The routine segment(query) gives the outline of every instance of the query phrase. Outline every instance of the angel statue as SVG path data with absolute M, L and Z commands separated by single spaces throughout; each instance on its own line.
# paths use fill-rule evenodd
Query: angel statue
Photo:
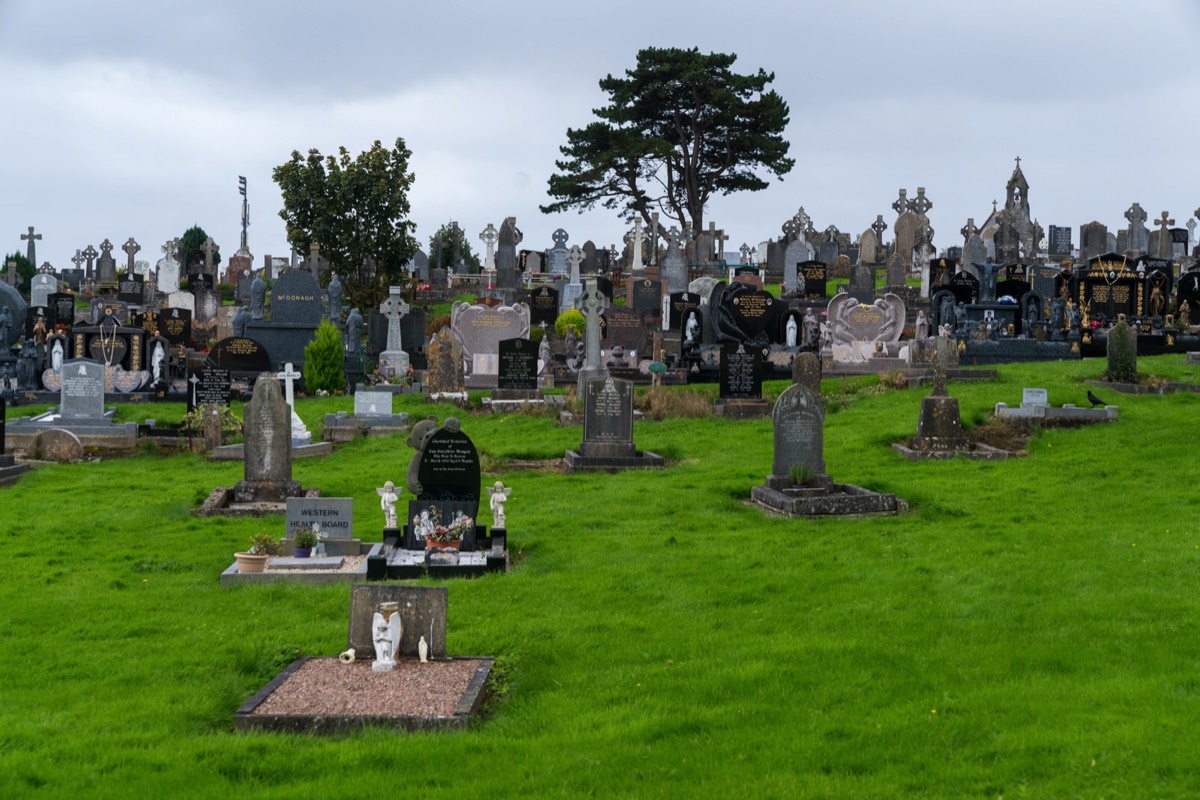
M 511 487 L 505 487 L 501 481 L 496 481 L 493 487 L 486 489 L 491 497 L 489 506 L 493 516 L 493 528 L 505 528 L 506 518 L 504 505 L 512 491 Z
M 395 506 L 398 499 L 398 495 L 392 481 L 386 481 L 383 487 L 375 489 L 381 498 L 381 508 L 385 516 L 385 528 L 397 528 L 397 514 Z
M 392 612 L 389 618 L 385 619 L 384 615 L 378 611 L 373 614 L 373 640 L 376 658 L 372 666 L 372 672 L 384 672 L 391 671 L 396 665 L 395 657 L 402 633 L 401 615 L 397 612 Z

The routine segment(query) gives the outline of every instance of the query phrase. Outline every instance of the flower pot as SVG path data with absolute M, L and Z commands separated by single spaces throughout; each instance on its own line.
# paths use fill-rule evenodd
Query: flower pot
M 239 552 L 235 556 L 237 563 L 239 573 L 243 574 L 258 573 L 263 573 L 270 556 Z
M 312 553 L 312 548 L 304 547 L 293 547 L 293 555 L 297 558 L 309 558 Z
M 461 547 L 461 539 L 458 539 L 447 542 L 439 542 L 426 538 L 426 549 L 448 549 L 459 550 Z

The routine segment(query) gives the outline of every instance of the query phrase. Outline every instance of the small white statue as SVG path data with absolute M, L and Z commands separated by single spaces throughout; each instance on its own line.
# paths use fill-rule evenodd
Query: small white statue
M 387 620 L 381 612 L 375 612 L 373 619 L 373 639 L 376 657 L 371 670 L 377 672 L 384 672 L 391 671 L 396 665 L 395 657 L 401 637 L 402 626 L 399 612 L 393 612 Z
M 796 321 L 796 317 L 793 315 L 788 317 L 786 328 L 786 347 L 792 348 L 797 346 L 797 339 L 798 327 Z
M 419 638 L 418 649 L 418 653 L 420 662 L 425 664 L 428 660 L 428 655 L 429 647 L 423 635 Z
M 490 503 L 490 507 L 493 517 L 493 528 L 505 528 L 506 519 L 504 505 L 512 491 L 511 487 L 505 487 L 501 481 L 496 481 L 493 487 L 489 488 L 488 491 L 491 496 Z
M 385 515 L 385 527 L 389 528 L 393 528 L 397 527 L 397 514 L 395 506 L 398 499 L 398 495 L 392 481 L 387 481 L 383 487 L 376 490 L 381 497 L 381 508 Z
M 697 344 L 700 333 L 700 325 L 696 314 L 691 311 L 686 321 L 684 331 L 684 341 L 688 344 Z

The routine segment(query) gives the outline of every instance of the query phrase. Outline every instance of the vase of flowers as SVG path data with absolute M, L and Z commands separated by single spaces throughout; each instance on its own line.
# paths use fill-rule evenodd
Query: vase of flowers
M 451 549 L 458 550 L 461 546 L 461 539 L 473 528 L 474 520 L 460 511 L 456 512 L 454 518 L 447 524 L 442 524 L 439 513 L 434 508 L 432 530 L 426 534 L 426 548 L 441 549 Z

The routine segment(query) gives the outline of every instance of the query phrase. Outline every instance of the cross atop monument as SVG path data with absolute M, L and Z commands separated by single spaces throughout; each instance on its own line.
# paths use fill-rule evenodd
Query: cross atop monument
M 882 234 L 888 227 L 881 214 L 877 216 L 876 220 L 870 227 L 875 233 L 882 243 Z
M 105 256 L 109 256 L 114 246 L 106 237 L 100 246 L 101 251 Z
M 909 210 L 909 202 L 907 198 L 907 190 L 901 187 L 897 200 L 893 202 L 892 207 L 899 216 Z
M 399 286 L 389 286 L 389 297 L 380 304 L 379 311 L 388 319 L 387 341 L 386 350 L 394 352 L 402 350 L 402 342 L 400 320 L 410 312 L 410 307 L 401 296 L 401 290 Z
M 205 272 L 211 274 L 213 271 L 213 255 L 218 249 L 211 237 L 207 237 L 200 249 L 205 253 L 205 259 L 204 266 Z
M 1141 204 L 1135 202 L 1131 206 L 1125 213 L 1124 216 L 1130 223 L 1130 227 L 1139 227 L 1147 220 L 1147 215 L 1140 205 Z
M 917 196 L 909 204 L 908 209 L 920 216 L 925 216 L 926 212 L 933 207 L 933 203 L 925 196 L 925 187 L 917 187 Z
M 86 275 L 89 279 L 93 276 L 93 267 L 94 261 L 99 255 L 98 251 L 90 244 L 89 244 L 82 254 L 86 260 Z
M 30 263 L 36 265 L 35 245 L 35 241 L 43 238 L 41 234 L 35 234 L 33 226 L 28 226 L 28 234 L 21 234 L 20 239 L 28 241 L 27 250 L 27 257 Z
M 1175 220 L 1169 217 L 1167 211 L 1163 211 L 1160 218 L 1154 222 L 1160 227 L 1158 243 L 1158 257 L 1168 259 L 1172 257 L 1172 246 L 1170 238 L 1169 227 L 1175 224 Z
M 575 298 L 574 304 L 586 317 L 585 332 L 585 364 L 587 368 L 596 369 L 601 367 L 600 352 L 600 315 L 610 306 L 607 297 L 597 289 L 597 281 L 593 276 L 585 280 L 583 293 Z
M 287 362 L 283 371 L 276 374 L 277 378 L 284 381 L 285 387 L 285 398 L 288 405 L 294 413 L 295 406 L 294 381 L 301 377 L 301 373 L 296 370 L 291 362 Z
M 753 250 L 747 243 L 743 243 L 739 249 L 741 256 L 740 264 L 745 265 L 750 264 L 750 254 Z
M 38 270 L 38 274 L 54 274 L 54 269 L 50 262 L 44 262 L 42 266 Z
M 718 263 L 724 263 L 724 244 L 728 238 L 723 229 L 717 229 L 713 230 L 714 223 L 710 223 L 710 228 L 715 244 L 715 256 Z
M 964 243 L 966 243 L 971 237 L 976 235 L 978 231 L 973 218 L 968 218 L 966 225 L 960 230 L 960 232 L 964 238 Z
M 569 251 L 567 259 L 570 266 L 570 284 L 577 285 L 580 283 L 580 265 L 583 260 L 583 253 L 582 248 L 578 245 L 573 245 Z
M 85 259 L 84 258 L 81 249 L 77 249 L 75 255 L 70 259 L 75 265 L 76 269 L 80 268 Z
M 495 257 L 495 246 L 498 240 L 498 232 L 492 223 L 488 223 L 485 229 L 479 234 L 479 238 L 484 242 L 486 248 L 484 268 L 487 272 L 496 270 Z
M 798 235 L 801 229 L 801 225 L 795 218 L 791 218 L 782 225 L 782 231 L 787 239 L 791 239 Z
M 634 225 L 634 229 L 625 235 L 625 242 L 630 245 L 631 259 L 631 274 L 641 274 L 643 270 L 642 248 L 643 236 L 640 217 L 635 217 Z

